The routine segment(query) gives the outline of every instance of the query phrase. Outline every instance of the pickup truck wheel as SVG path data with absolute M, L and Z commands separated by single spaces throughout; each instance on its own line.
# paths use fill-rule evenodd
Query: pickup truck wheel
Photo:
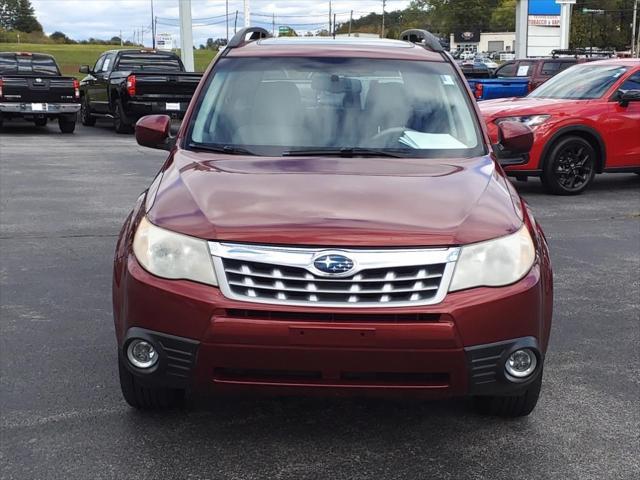
M 36 118 L 34 121 L 35 125 L 39 127 L 43 127 L 47 125 L 48 120 L 45 116 L 45 118 Z
M 94 126 L 96 123 L 96 118 L 91 115 L 90 107 L 88 101 L 86 97 L 84 97 L 81 106 L 81 111 L 80 116 L 82 125 L 87 126 Z
M 529 415 L 533 411 L 537 404 L 542 384 L 542 372 L 540 372 L 537 379 L 525 390 L 521 394 L 512 396 L 480 396 L 474 397 L 475 408 L 480 414 L 510 418 L 515 418 Z
M 119 358 L 119 376 L 122 394 L 127 403 L 134 408 L 142 410 L 153 410 L 174 408 L 182 404 L 184 397 L 184 390 L 155 387 L 149 387 L 141 385 L 137 379 L 127 368 L 123 363 L 123 359 Z
M 550 193 L 558 195 L 574 195 L 583 192 L 593 180 L 595 173 L 597 154 L 592 145 L 582 137 L 574 136 L 567 136 L 560 139 L 554 144 L 545 160 L 543 169 L 542 182 L 544 186 Z
M 117 100 L 116 105 L 116 115 L 114 118 L 114 127 L 117 133 L 124 134 L 132 133 L 134 129 L 132 125 L 128 121 L 121 102 Z
M 76 126 L 76 122 L 75 118 L 73 119 L 69 119 L 62 117 L 60 117 L 58 121 L 60 130 L 62 133 L 66 133 L 69 134 L 74 132 Z

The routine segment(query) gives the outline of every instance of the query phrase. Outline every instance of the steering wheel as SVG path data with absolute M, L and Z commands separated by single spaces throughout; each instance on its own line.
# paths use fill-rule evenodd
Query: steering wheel
M 383 130 L 372 136 L 370 140 L 375 143 L 379 143 L 385 146 L 391 146 L 390 143 L 397 143 L 400 137 L 407 129 L 407 127 L 392 127 Z

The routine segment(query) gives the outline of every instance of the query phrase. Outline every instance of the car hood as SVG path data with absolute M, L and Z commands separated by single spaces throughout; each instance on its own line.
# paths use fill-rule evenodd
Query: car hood
M 161 227 L 205 239 L 248 243 L 332 246 L 441 246 L 476 242 L 509 234 L 521 226 L 520 205 L 516 208 L 505 178 L 497 172 L 493 161 L 488 157 L 458 160 L 312 157 L 293 158 L 241 157 L 179 150 L 168 162 L 148 216 L 151 222 Z
M 477 102 L 484 119 L 490 119 L 510 116 L 540 114 L 548 114 L 561 113 L 566 111 L 568 104 L 574 105 L 577 101 L 575 100 L 536 98 L 524 97 L 525 98 L 511 97 Z

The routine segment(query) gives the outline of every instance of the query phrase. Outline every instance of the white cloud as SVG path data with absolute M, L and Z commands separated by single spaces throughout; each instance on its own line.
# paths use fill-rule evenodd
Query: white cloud
M 32 0 L 38 19 L 48 34 L 58 30 L 77 40 L 93 37 L 107 39 L 122 34 L 124 39 L 133 39 L 134 30 L 145 29 L 144 43 L 150 46 L 151 0 Z M 274 15 L 276 31 L 279 25 L 290 25 L 300 32 L 328 28 L 329 14 L 329 0 L 251 0 L 252 24 L 271 29 Z M 225 0 L 192 0 L 193 33 L 195 45 L 204 44 L 207 38 L 222 38 L 226 37 Z M 373 11 L 380 13 L 382 9 L 382 0 L 334 0 L 332 4 L 338 23 L 348 20 L 350 11 L 354 9 L 354 19 Z M 158 32 L 172 33 L 178 39 L 179 29 L 177 25 L 178 11 L 178 0 L 154 0 L 155 15 L 159 17 Z M 230 21 L 229 26 L 232 36 L 236 10 L 239 12 L 238 27 L 242 26 L 243 0 L 229 0 Z M 403 8 L 409 4 L 409 0 L 387 0 L 387 11 Z

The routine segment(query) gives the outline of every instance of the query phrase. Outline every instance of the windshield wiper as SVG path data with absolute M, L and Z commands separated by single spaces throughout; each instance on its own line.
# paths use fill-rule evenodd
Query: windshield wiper
M 325 148 L 305 149 L 291 150 L 283 152 L 282 156 L 330 156 L 353 157 L 361 156 L 378 157 L 387 157 L 402 158 L 408 156 L 405 150 L 385 150 L 369 148 L 353 147 L 344 147 L 342 148 Z
M 189 149 L 196 150 L 229 154 L 252 155 L 254 156 L 258 154 L 243 147 L 227 145 L 211 144 L 190 143 L 187 145 Z

